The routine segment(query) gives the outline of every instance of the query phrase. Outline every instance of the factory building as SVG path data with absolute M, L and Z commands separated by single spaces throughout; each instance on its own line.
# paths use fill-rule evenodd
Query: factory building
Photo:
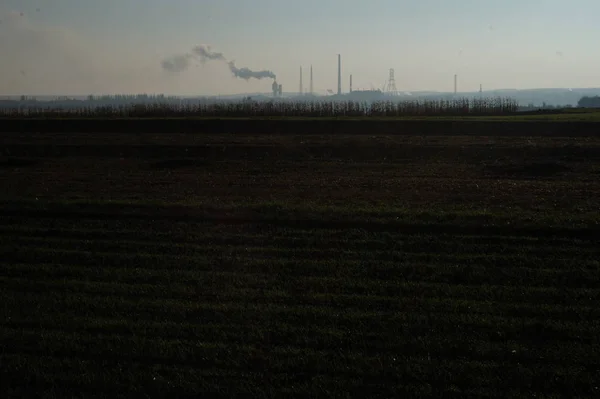
M 272 89 L 273 97 L 281 97 L 282 95 L 282 85 L 277 83 L 277 82 L 278 81 L 274 80 L 272 85 Z

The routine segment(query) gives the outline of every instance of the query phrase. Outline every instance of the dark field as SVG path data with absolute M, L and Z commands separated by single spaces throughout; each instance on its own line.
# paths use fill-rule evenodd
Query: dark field
M 366 127 L 362 134 L 295 134 L 283 131 L 249 134 L 247 130 L 200 134 L 154 128 L 142 133 L 74 133 L 40 132 L 25 123 L 3 135 L 0 157 L 0 398 L 237 397 L 432 397 L 467 398 L 594 397 L 600 395 L 600 143 L 596 127 L 569 131 L 567 124 L 530 123 L 530 130 L 490 122 L 490 130 L 475 136 L 475 128 L 452 122 L 453 135 L 399 132 L 393 135 Z M 525 137 L 545 129 L 556 137 Z
M 250 133 L 289 136 L 293 135 L 302 136 L 308 132 L 312 135 L 361 135 L 369 134 L 401 136 L 478 136 L 515 137 L 532 136 L 555 137 L 597 137 L 600 118 L 600 112 L 582 112 L 574 113 L 522 113 L 506 116 L 440 116 L 400 117 L 267 117 L 261 118 L 239 117 L 224 118 L 180 117 L 159 118 L 143 117 L 103 118 L 95 117 L 79 118 L 75 117 L 61 118 L 0 118 L 0 132 L 13 132 L 78 133 L 82 132 L 108 134 L 111 138 L 115 134 L 130 134 L 136 131 L 139 135 L 177 133 L 237 135 Z

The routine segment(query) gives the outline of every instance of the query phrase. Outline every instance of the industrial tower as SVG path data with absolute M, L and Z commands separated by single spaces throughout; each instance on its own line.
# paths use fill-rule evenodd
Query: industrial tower
M 337 94 L 340 95 L 342 94 L 341 81 L 341 56 L 342 55 L 338 54 L 338 87 Z
M 396 87 L 395 80 L 395 72 L 393 68 L 389 70 L 389 77 L 385 88 L 384 91 L 387 95 L 394 96 L 398 96 L 398 91 Z
M 310 95 L 313 95 L 313 73 L 312 64 L 310 67 Z
M 302 95 L 304 94 L 303 89 L 303 79 L 302 66 L 300 66 L 300 76 L 299 87 L 299 91 L 300 95 Z
M 275 81 L 274 79 L 272 86 L 273 97 L 281 97 L 282 95 L 282 85 L 277 83 L 276 79 Z
M 457 93 L 457 76 L 455 73 L 454 78 L 454 94 L 456 97 Z

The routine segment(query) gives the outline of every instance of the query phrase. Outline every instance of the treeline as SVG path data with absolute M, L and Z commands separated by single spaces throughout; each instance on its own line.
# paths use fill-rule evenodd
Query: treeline
M 578 107 L 589 108 L 600 108 L 600 96 L 594 96 L 592 97 L 586 96 L 581 98 L 578 102 Z
M 519 106 L 515 100 L 506 98 L 474 99 L 392 101 L 361 102 L 349 101 L 261 101 L 246 100 L 233 102 L 200 103 L 194 104 L 145 103 L 126 105 L 84 106 L 78 108 L 42 107 L 33 105 L 25 107 L 1 109 L 0 116 L 7 118 L 47 118 L 106 118 L 163 118 L 186 117 L 227 118 L 271 117 L 379 117 L 469 115 L 504 115 L 518 112 Z
M 34 97 L 22 96 L 18 99 L 0 99 L 0 110 L 5 109 L 46 109 L 50 108 L 55 109 L 77 109 L 89 107 L 108 106 L 130 106 L 134 104 L 154 104 L 158 103 L 165 104 L 175 104 L 190 103 L 194 101 L 187 99 L 182 99 L 172 96 L 166 96 L 161 94 L 153 95 L 139 94 L 141 95 L 107 95 L 95 96 L 91 95 L 84 98 L 76 98 L 65 96 L 59 96 L 54 98 L 39 99 Z

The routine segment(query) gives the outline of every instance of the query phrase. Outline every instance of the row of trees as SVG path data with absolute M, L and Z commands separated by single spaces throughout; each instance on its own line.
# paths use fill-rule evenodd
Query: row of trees
M 395 101 L 360 102 L 352 101 L 270 101 L 266 102 L 253 100 L 175 105 L 162 102 L 127 105 L 87 106 L 69 109 L 31 106 L 5 109 L 0 110 L 0 116 L 7 117 L 121 117 L 146 118 L 195 117 L 362 117 L 434 116 L 439 115 L 497 115 L 510 114 L 518 111 L 518 103 L 511 99 L 499 98 L 483 99 L 470 99 Z
M 596 96 L 590 97 L 586 96 L 581 98 L 578 102 L 578 107 L 589 108 L 600 108 L 600 96 Z

